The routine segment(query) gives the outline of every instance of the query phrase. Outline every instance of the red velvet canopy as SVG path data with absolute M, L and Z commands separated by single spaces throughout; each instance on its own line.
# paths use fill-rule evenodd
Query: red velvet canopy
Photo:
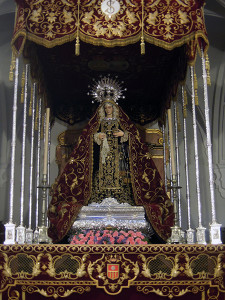
M 109 18 L 101 10 L 102 1 L 92 0 L 15 0 L 18 4 L 12 43 L 13 50 L 17 54 L 22 53 L 31 63 L 32 76 L 39 82 L 39 90 L 51 110 L 52 115 L 69 124 L 73 124 L 90 118 L 93 112 L 90 98 L 87 95 L 88 86 L 93 78 L 109 74 L 119 76 L 119 80 L 123 80 L 127 89 L 126 97 L 130 102 L 121 102 L 120 105 L 134 122 L 143 125 L 158 119 L 160 123 L 164 121 L 166 109 L 170 106 L 170 102 L 176 95 L 178 83 L 185 80 L 187 64 L 195 61 L 197 50 L 201 45 L 206 53 L 208 46 L 208 42 L 204 19 L 203 0 L 119 0 L 120 8 L 118 13 Z M 80 42 L 80 55 L 76 57 L 74 49 L 75 43 L 78 47 Z M 140 44 L 143 52 L 145 47 L 145 55 L 141 55 Z
M 55 1 L 47 0 L 16 0 L 18 7 L 12 44 L 16 52 L 20 53 L 23 49 L 26 39 L 49 48 L 74 40 L 78 37 L 85 42 L 100 46 L 100 45 L 108 47 L 128 45 L 137 42 L 143 37 L 146 42 L 171 50 L 184 44 L 189 44 L 190 48 L 189 55 L 190 60 L 194 60 L 196 47 L 201 42 L 204 48 L 208 46 L 208 41 L 205 26 L 203 8 L 204 0 L 120 0 L 120 9 L 118 13 L 110 18 L 103 14 L 101 10 L 101 1 L 93 0 L 59 0 Z

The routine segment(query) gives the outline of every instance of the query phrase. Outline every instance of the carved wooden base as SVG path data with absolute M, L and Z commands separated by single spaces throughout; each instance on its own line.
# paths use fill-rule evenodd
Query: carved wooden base
M 142 299 L 145 295 L 157 300 L 157 296 L 164 296 L 169 298 L 178 297 L 184 300 L 183 296 L 192 297 L 191 299 L 224 299 L 225 293 L 225 245 L 149 245 L 145 246 L 117 245 L 82 245 L 78 246 L 70 245 L 0 245 L 0 299 L 27 300 L 54 298 L 73 299 L 79 295 L 83 295 L 82 299 L 86 297 L 93 298 L 93 293 L 100 289 L 104 295 L 128 295 L 132 290 L 132 296 Z

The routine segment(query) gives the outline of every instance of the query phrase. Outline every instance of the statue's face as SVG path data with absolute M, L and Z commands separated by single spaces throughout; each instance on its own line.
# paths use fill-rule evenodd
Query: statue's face
M 106 115 L 108 117 L 112 117 L 113 111 L 113 105 L 107 103 L 107 105 L 106 103 L 104 107 Z

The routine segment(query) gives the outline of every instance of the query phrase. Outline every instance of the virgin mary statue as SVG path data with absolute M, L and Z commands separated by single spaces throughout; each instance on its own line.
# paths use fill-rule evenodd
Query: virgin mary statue
M 122 91 L 121 87 L 115 80 L 105 77 L 95 84 L 92 94 L 95 99 L 100 102 L 99 107 L 90 120 L 81 135 L 62 174 L 55 185 L 56 187 L 48 210 L 48 214 L 50 225 L 48 233 L 54 242 L 60 242 L 68 233 L 83 206 L 87 206 L 90 202 L 100 202 L 106 198 L 114 198 L 120 203 L 129 203 L 130 205 L 143 206 L 145 209 L 146 217 L 154 231 L 157 242 L 162 242 L 167 240 L 170 236 L 174 217 L 173 206 L 165 191 L 162 180 L 149 153 L 147 146 L 142 142 L 138 130 L 129 118 L 117 104 L 117 100 L 121 97 Z

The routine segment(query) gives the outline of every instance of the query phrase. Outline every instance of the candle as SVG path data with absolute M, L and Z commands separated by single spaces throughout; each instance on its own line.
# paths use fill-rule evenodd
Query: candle
M 168 123 L 169 129 L 170 145 L 170 151 L 171 159 L 172 171 L 172 175 L 175 176 L 176 176 L 175 161 L 174 150 L 173 133 L 172 118 L 171 113 L 171 109 L 168 109 Z
M 43 175 L 47 175 L 47 164 L 48 148 L 48 138 L 49 126 L 50 112 L 50 108 L 46 108 L 46 115 L 45 132 L 45 137 L 44 152 L 44 156 L 43 171 Z

